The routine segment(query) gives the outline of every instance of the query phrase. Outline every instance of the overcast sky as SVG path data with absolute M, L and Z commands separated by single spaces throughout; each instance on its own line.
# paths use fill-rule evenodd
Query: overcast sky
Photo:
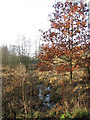
M 47 19 L 48 19 L 48 14 L 51 13 L 52 13 L 52 5 L 53 5 L 55 0 L 0 0 L 0 45 L 3 44 L 14 44 L 18 38 L 18 35 L 20 39 L 24 34 L 28 40 L 30 38 L 32 41 L 36 39 L 35 38 L 39 37 L 40 32 L 39 34 L 38 30 L 42 28 L 44 29 L 48 28 L 50 23 L 49 23 Z
M 11 44 L 15 44 L 19 35 L 19 39 L 21 39 L 24 34 L 26 37 L 26 39 L 28 39 L 30 38 L 32 42 L 36 39 L 39 39 L 40 35 L 40 32 L 37 31 L 40 29 L 45 29 L 49 28 L 50 22 L 48 20 L 48 14 L 52 13 L 53 10 L 52 5 L 56 2 L 54 1 L 59 1 L 57 0 L 0 0 L 0 45 L 5 44 L 3 45 Z

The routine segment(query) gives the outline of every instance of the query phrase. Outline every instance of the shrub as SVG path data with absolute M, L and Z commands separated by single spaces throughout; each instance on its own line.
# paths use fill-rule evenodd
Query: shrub
M 89 116 L 90 115 L 89 111 L 85 108 L 79 109 L 80 108 L 73 110 L 73 112 L 72 117 L 75 118 L 84 118 L 85 116 L 85 118 Z
M 72 118 L 71 114 L 67 112 L 64 114 L 62 114 L 61 119 L 70 118 Z

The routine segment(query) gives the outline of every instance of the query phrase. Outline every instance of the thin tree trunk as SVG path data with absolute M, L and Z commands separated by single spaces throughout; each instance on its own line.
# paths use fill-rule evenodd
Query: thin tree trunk
M 71 56 L 70 63 L 70 82 L 72 82 L 72 58 Z
M 71 52 L 70 65 L 70 82 L 72 82 L 72 64 L 73 52 L 73 12 L 71 17 L 72 23 L 71 22 L 72 26 L 72 40 L 71 47 L 70 50 L 71 48 Z

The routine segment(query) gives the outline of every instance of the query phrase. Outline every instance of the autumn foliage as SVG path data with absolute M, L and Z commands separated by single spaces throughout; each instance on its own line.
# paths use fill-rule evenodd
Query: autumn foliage
M 81 1 L 77 2 L 73 1 L 75 2 L 67 2 L 63 3 L 61 2 L 57 2 L 57 4 L 53 5 L 54 9 L 55 9 L 54 13 L 52 13 L 50 20 L 51 24 L 51 28 L 49 30 L 45 31 L 41 31 L 42 33 L 42 39 L 45 43 L 45 45 L 42 45 L 41 50 L 41 52 L 39 56 L 39 61 L 38 66 L 40 71 L 46 71 L 51 70 L 53 69 L 52 65 L 53 67 L 54 58 L 59 58 L 65 61 L 64 63 L 60 63 L 62 64 L 57 66 L 56 67 L 57 72 L 68 71 L 70 72 L 70 78 L 72 81 L 72 71 L 76 68 L 83 66 L 83 63 L 84 65 L 87 58 L 89 49 L 89 45 L 87 37 L 87 13 L 88 11 L 87 4 Z M 86 64 L 88 64 L 87 62 Z

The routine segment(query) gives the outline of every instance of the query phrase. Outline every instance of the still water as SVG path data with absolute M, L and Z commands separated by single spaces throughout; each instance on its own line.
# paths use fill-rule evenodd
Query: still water
M 39 98 L 43 101 L 43 105 L 50 107 L 53 107 L 55 105 L 50 103 L 50 98 L 51 94 L 50 91 L 51 91 L 50 87 L 42 86 L 40 83 L 39 88 Z M 46 91 L 49 91 L 47 95 L 45 97 L 43 94 L 43 88 L 46 93 L 48 92 Z

